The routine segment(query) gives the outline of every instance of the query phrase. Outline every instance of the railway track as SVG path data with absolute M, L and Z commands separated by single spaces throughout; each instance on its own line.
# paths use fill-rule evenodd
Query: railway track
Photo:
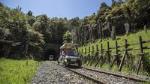
M 81 76 L 82 77 L 92 81 L 96 83 L 97 84 L 140 84 L 144 82 L 146 82 L 146 80 L 138 78 L 127 76 L 122 75 L 108 72 L 104 71 L 94 70 L 96 69 L 84 68 L 86 67 L 79 68 L 71 66 L 72 67 L 65 67 L 66 69 L 72 72 Z
M 118 77 L 122 77 L 128 79 L 140 82 L 150 82 L 150 78 L 146 78 L 145 76 L 145 78 L 136 76 L 125 75 L 121 74 L 113 73 L 105 71 L 93 69 L 84 67 L 84 69 L 90 70 L 93 71 L 100 73 L 108 74 L 109 75 L 113 75 Z
M 83 74 L 75 70 L 70 68 L 65 68 L 68 69 L 70 71 L 71 71 L 81 76 L 94 82 L 98 84 L 105 84 L 107 83 L 101 80 L 98 80 L 95 78 L 88 76 L 90 75 Z
M 88 76 L 90 75 L 79 73 L 81 72 L 76 71 L 77 69 L 80 70 L 83 68 L 73 67 L 75 66 L 70 67 L 66 67 L 62 65 L 59 64 L 60 66 L 65 68 L 70 71 L 76 74 L 77 74 L 82 77 L 92 81 L 97 84 L 105 84 L 107 83 L 101 80 L 98 80 L 95 78 Z M 56 62 L 55 64 L 57 64 Z
M 81 76 L 94 82 L 98 84 L 140 84 L 146 81 L 141 79 L 129 77 L 120 75 L 116 74 L 118 75 L 114 74 L 105 72 L 92 69 L 81 67 L 83 68 L 67 68 L 69 67 L 65 68 L 68 69 L 68 70 L 73 72 Z

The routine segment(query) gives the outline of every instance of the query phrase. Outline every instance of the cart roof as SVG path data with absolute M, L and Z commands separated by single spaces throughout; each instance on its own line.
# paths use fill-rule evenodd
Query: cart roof
M 70 43 L 65 43 L 59 48 L 62 49 L 74 49 L 76 46 L 76 44 Z

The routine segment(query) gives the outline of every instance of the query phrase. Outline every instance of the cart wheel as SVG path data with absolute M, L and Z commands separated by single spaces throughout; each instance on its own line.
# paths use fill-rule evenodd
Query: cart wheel
M 81 68 L 82 64 L 82 62 L 80 60 L 78 63 L 78 67 Z
M 58 62 L 57 60 L 58 66 L 60 64 L 59 60 Z

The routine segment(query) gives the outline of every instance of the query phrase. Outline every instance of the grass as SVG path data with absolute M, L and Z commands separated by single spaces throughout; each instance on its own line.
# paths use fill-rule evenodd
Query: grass
M 150 40 L 150 30 L 148 30 L 146 34 L 145 31 L 142 31 L 135 33 L 127 35 L 119 36 L 116 37 L 119 45 L 124 45 L 125 38 L 126 39 L 127 39 L 129 44 L 135 43 L 139 42 L 139 36 L 142 36 L 142 39 L 145 40 Z M 84 53 L 85 51 L 85 47 L 87 50 L 87 51 L 89 51 L 89 47 L 94 46 L 94 53 L 93 54 L 97 53 L 96 52 L 96 48 L 95 45 L 97 44 L 99 47 L 100 49 L 100 43 L 102 43 L 104 48 L 105 49 L 107 49 L 107 43 L 109 40 L 110 46 L 111 47 L 115 47 L 115 40 L 113 40 L 110 38 L 106 38 L 105 40 L 104 38 L 102 42 L 99 40 L 97 40 L 97 41 L 93 43 L 89 43 L 84 46 L 83 46 L 79 48 L 80 52 L 81 52 L 82 48 Z M 130 46 L 133 48 L 137 48 L 140 46 L 136 45 L 134 46 Z M 150 43 L 148 43 L 144 46 L 150 46 Z M 84 54 L 85 55 L 89 54 L 89 52 L 85 53 L 87 54 L 81 53 Z
M 100 49 L 101 42 L 103 45 L 103 47 L 106 51 L 107 47 L 107 42 L 111 43 L 110 44 L 111 49 L 113 47 L 115 47 L 115 40 L 113 40 L 110 38 L 105 38 L 107 39 L 103 39 L 102 43 L 99 38 L 98 40 L 97 40 L 93 43 L 89 43 L 79 48 L 79 52 L 84 56 L 88 56 L 88 54 L 92 55 L 93 57 L 97 51 L 96 50 L 96 45 L 100 46 L 99 47 L 99 51 Z M 119 45 L 119 46 L 124 45 L 125 45 L 125 39 L 129 40 L 128 41 L 128 45 L 129 44 L 139 43 L 139 36 L 142 36 L 142 39 L 145 41 L 150 40 L 150 30 L 147 31 L 147 33 L 143 30 L 140 31 L 136 33 L 128 34 L 130 35 L 117 36 L 117 41 Z M 137 65 L 138 64 L 139 56 L 138 54 L 140 53 L 140 50 L 136 50 L 138 51 L 131 51 L 129 52 L 132 56 L 134 61 L 133 61 L 133 64 Z M 150 63 L 150 49 L 148 50 L 144 50 L 145 53 L 147 53 L 147 55 L 145 55 L 147 61 L 144 61 L 148 63 L 147 65 L 149 65 Z M 123 68 L 122 72 L 132 73 L 132 69 L 130 68 L 133 68 L 125 65 Z M 139 45 L 132 45 L 134 46 L 129 46 L 129 48 L 137 49 L 137 48 L 139 49 L 140 48 Z M 112 71 L 116 71 L 118 68 L 115 64 L 111 69 Z M 106 69 L 108 69 L 109 64 L 108 66 L 108 64 L 104 64 L 101 68 Z M 115 50 L 116 49 L 112 50 L 111 55 L 112 53 L 111 57 L 112 59 L 114 58 L 113 54 L 115 54 Z M 92 48 L 92 46 L 94 46 L 94 50 L 93 53 L 91 49 L 90 52 L 89 51 L 89 47 Z M 150 47 L 150 43 L 145 43 L 144 46 Z M 147 71 L 146 73 L 143 69 L 142 72 L 141 70 L 142 74 L 147 75 Z M 123 47 L 118 49 L 122 51 L 125 48 Z M 124 52 L 120 52 L 121 56 L 123 56 Z M 85 53 L 85 49 L 86 47 L 86 52 L 88 53 Z M 132 64 L 132 63 L 128 63 L 128 64 Z M 134 69 L 133 72 L 135 72 Z M 83 49 L 83 53 L 82 51 Z
M 38 62 L 36 61 L 30 60 L 26 61 L 28 60 L 15 60 L 3 58 L 0 58 L 0 84 L 28 84 L 31 80 L 36 71 L 38 66 Z

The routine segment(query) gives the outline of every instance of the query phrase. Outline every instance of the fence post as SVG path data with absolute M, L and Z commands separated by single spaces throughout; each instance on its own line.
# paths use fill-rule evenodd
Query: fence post
M 101 57 L 100 55 L 101 66 L 102 68 L 103 62 L 101 61 L 105 60 L 103 58 L 103 44 L 101 42 Z
M 94 55 L 93 58 L 93 62 L 92 63 L 96 62 L 95 63 L 97 62 L 95 61 L 98 61 L 99 49 L 97 43 L 95 46 L 95 52 L 96 50 L 95 54 L 93 51 Z
M 117 39 L 115 42 L 116 54 L 117 56 L 118 54 L 118 44 Z
M 141 67 L 142 62 L 144 54 L 143 47 L 143 43 L 142 38 L 143 37 L 139 36 L 139 40 L 140 50 L 140 58 L 138 67 L 137 71 L 137 75 L 138 74 Z
M 91 57 L 90 61 L 91 59 L 90 63 L 90 67 L 91 66 L 94 60 L 94 45 L 92 45 L 92 50 Z
M 82 48 L 81 52 L 83 55 L 84 51 L 83 53 L 83 48 Z
M 91 49 L 90 51 L 90 45 L 89 48 L 89 56 L 90 54 Z
M 110 63 L 110 49 L 109 40 L 107 43 L 107 50 L 108 60 L 109 65 Z
M 96 62 L 95 67 L 98 65 L 99 61 L 99 47 L 97 43 L 96 48 L 96 52 L 97 50 L 96 55 L 96 61 L 95 59 Z
M 98 43 L 96 46 L 96 55 L 95 53 L 96 57 L 96 60 L 94 61 L 98 61 L 99 50 Z
M 123 70 L 122 69 L 125 58 L 126 55 L 128 55 L 128 42 L 126 38 L 125 41 L 125 51 L 124 56 L 123 56 L 119 67 L 119 71 Z
M 92 44 L 92 54 L 94 54 L 94 46 Z
M 115 56 L 114 54 L 115 58 L 112 63 L 111 68 L 115 62 L 116 61 L 117 61 L 117 65 L 119 65 L 119 61 L 118 48 L 118 43 L 116 39 L 115 44 Z
M 96 46 L 96 52 L 100 51 L 99 50 L 98 43 Z
M 88 61 L 87 60 L 88 64 L 86 65 L 89 65 L 91 57 L 91 49 L 89 45 L 89 50 Z
M 86 46 L 85 49 L 85 56 L 87 54 L 86 50 Z
M 82 59 L 83 63 L 85 63 L 86 58 L 86 47 L 84 47 L 84 53 L 85 55 L 81 57 L 83 58 Z
M 101 42 L 101 55 L 103 55 L 103 44 Z
M 79 55 L 83 56 L 84 52 L 83 53 L 83 48 L 81 48 L 81 54 Z

